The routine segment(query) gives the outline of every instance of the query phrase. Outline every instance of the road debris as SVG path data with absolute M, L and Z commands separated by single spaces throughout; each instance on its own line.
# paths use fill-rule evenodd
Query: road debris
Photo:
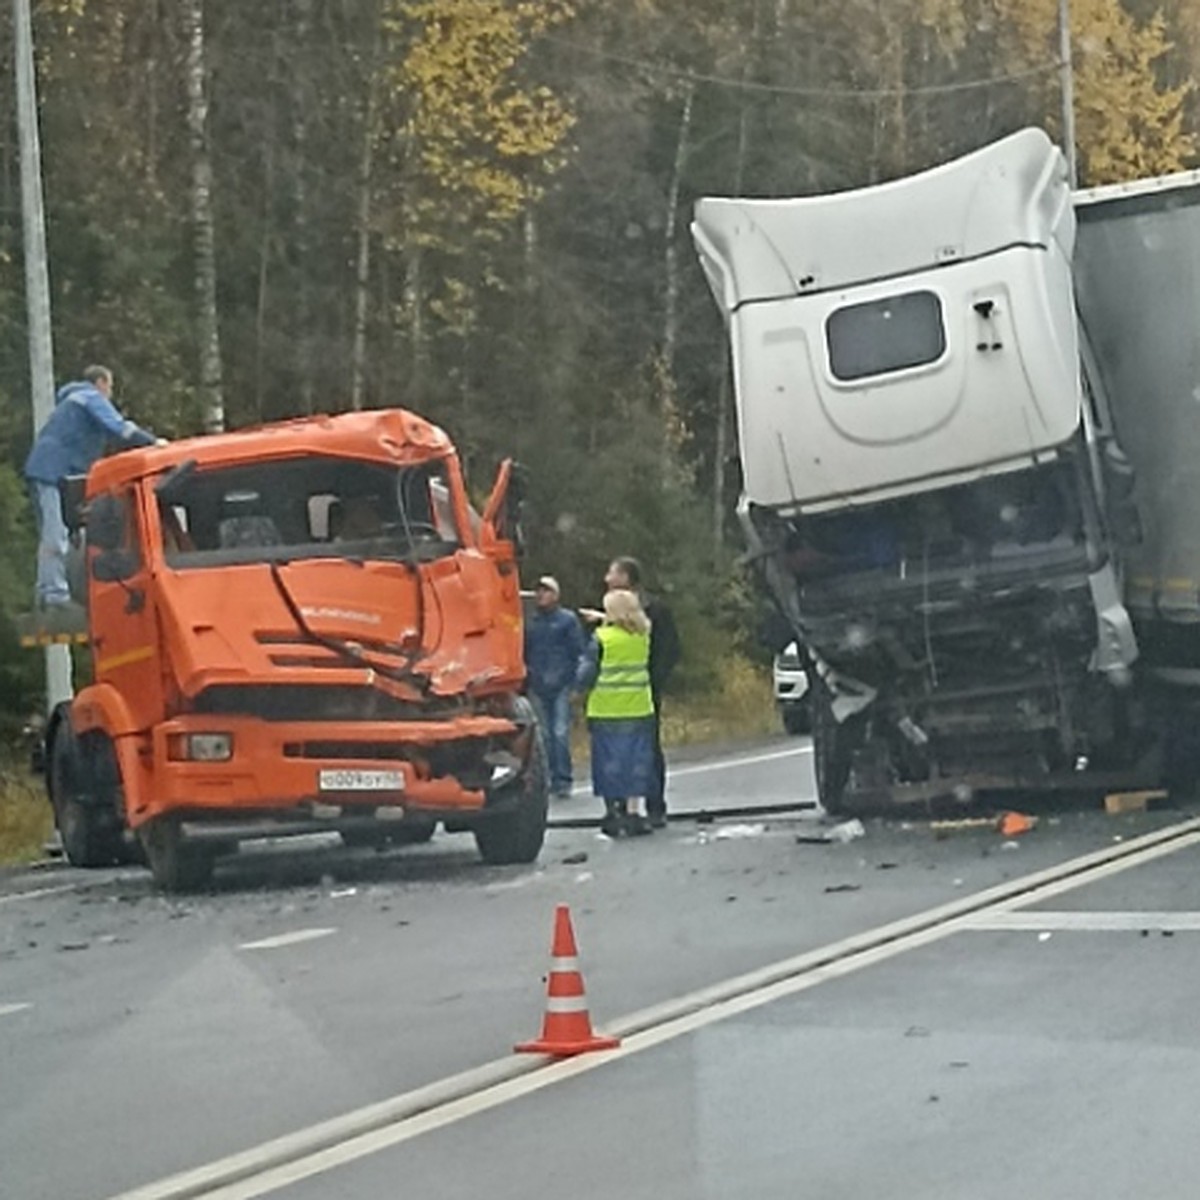
M 719 827 L 712 835 L 712 840 L 737 840 L 757 837 L 765 833 L 766 827 L 762 822 L 753 824 L 736 824 Z
M 1038 934 L 1038 942 L 1043 943 L 1050 940 L 1053 935 L 1051 931 L 1043 931 Z
M 1014 840 L 1009 840 L 1001 844 L 1001 849 L 1005 851 L 1014 851 L 1020 849 L 1020 843 Z
M 828 884 L 823 890 L 827 894 L 854 892 L 861 890 L 861 885 L 852 883 Z
M 588 856 L 587 852 L 581 851 L 566 856 L 562 861 L 563 865 L 580 865 L 588 862 Z
M 937 820 L 929 823 L 929 828 L 939 839 L 950 834 L 975 829 L 991 829 L 996 827 L 996 819 L 991 817 L 978 817 L 949 820 Z
M 350 897 L 357 895 L 358 891 L 358 887 L 348 887 L 334 890 L 329 893 L 330 899 L 336 899 Z
M 1151 803 L 1167 799 L 1169 793 L 1160 789 L 1107 794 L 1104 799 L 1105 812 L 1109 815 L 1119 815 L 1146 812 Z
M 1037 825 L 1037 818 L 1015 811 L 1006 811 L 1001 816 L 997 825 L 998 832 L 1008 838 L 1020 836 L 1035 829 Z
M 811 833 L 796 834 L 796 844 L 844 844 L 865 836 L 865 829 L 861 821 L 856 818 L 832 826 L 820 827 Z

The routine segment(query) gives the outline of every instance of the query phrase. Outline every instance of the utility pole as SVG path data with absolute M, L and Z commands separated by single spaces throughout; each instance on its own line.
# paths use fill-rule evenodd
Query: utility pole
M 1068 165 L 1070 185 L 1073 191 L 1079 185 L 1076 139 L 1070 0 L 1059 0 L 1059 18 L 1062 116 L 1062 134 Z
M 30 371 L 30 388 L 35 436 L 52 413 L 54 405 L 53 349 L 48 269 L 30 0 L 14 0 L 14 39 L 23 223 L 23 244 Z M 72 666 L 69 646 L 56 643 L 45 648 L 47 710 L 72 697 Z

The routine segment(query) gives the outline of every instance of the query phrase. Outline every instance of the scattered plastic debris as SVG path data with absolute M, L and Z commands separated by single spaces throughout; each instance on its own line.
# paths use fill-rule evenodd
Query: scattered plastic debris
M 755 824 L 736 824 L 719 827 L 712 835 L 713 840 L 738 840 L 761 836 L 766 830 L 765 824 L 757 823 Z
M 846 843 L 864 837 L 866 832 L 861 820 L 855 818 L 831 827 L 828 832 L 830 842 L 837 843 Z
M 1020 849 L 1020 843 L 1014 840 L 1009 840 L 1001 844 L 1001 849 L 1005 851 L 1014 851 Z
M 594 877 L 591 872 L 582 872 L 576 875 L 574 882 L 580 884 L 590 882 Z
M 823 890 L 827 894 L 854 892 L 861 890 L 861 885 L 852 883 L 841 883 L 837 884 L 827 885 Z
M 930 822 L 929 827 L 936 837 L 941 838 L 953 833 L 975 829 L 988 828 L 994 828 L 996 823 L 994 818 L 977 817 L 951 820 L 939 820 Z
M 1033 830 L 1037 825 L 1037 818 L 1015 811 L 1006 811 L 1001 816 L 997 825 L 998 832 L 1002 835 L 1009 838 L 1020 836 Z
M 1050 940 L 1053 935 L 1050 931 L 1043 931 L 1038 934 L 1038 942 L 1044 942 Z
M 348 888 L 337 889 L 330 892 L 329 895 L 331 899 L 345 898 L 357 895 L 358 887 L 346 887 Z

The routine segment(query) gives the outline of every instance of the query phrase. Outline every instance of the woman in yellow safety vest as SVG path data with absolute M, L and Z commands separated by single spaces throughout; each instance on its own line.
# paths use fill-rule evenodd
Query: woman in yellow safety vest
M 610 837 L 651 833 L 651 828 L 641 808 L 650 785 L 653 768 L 654 707 L 649 674 L 649 641 L 650 623 L 635 593 L 629 590 L 612 590 L 605 595 L 603 620 L 595 632 L 583 660 L 580 683 L 589 690 L 586 709 L 590 738 L 593 793 L 603 798 L 607 810 L 600 829 Z

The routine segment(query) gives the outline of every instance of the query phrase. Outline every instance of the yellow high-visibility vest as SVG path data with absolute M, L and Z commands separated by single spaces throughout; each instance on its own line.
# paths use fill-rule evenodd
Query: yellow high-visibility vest
M 649 671 L 649 635 L 630 633 L 620 627 L 604 625 L 596 633 L 602 649 L 598 678 L 588 697 L 586 714 L 589 719 L 634 719 L 653 715 L 654 710 Z

